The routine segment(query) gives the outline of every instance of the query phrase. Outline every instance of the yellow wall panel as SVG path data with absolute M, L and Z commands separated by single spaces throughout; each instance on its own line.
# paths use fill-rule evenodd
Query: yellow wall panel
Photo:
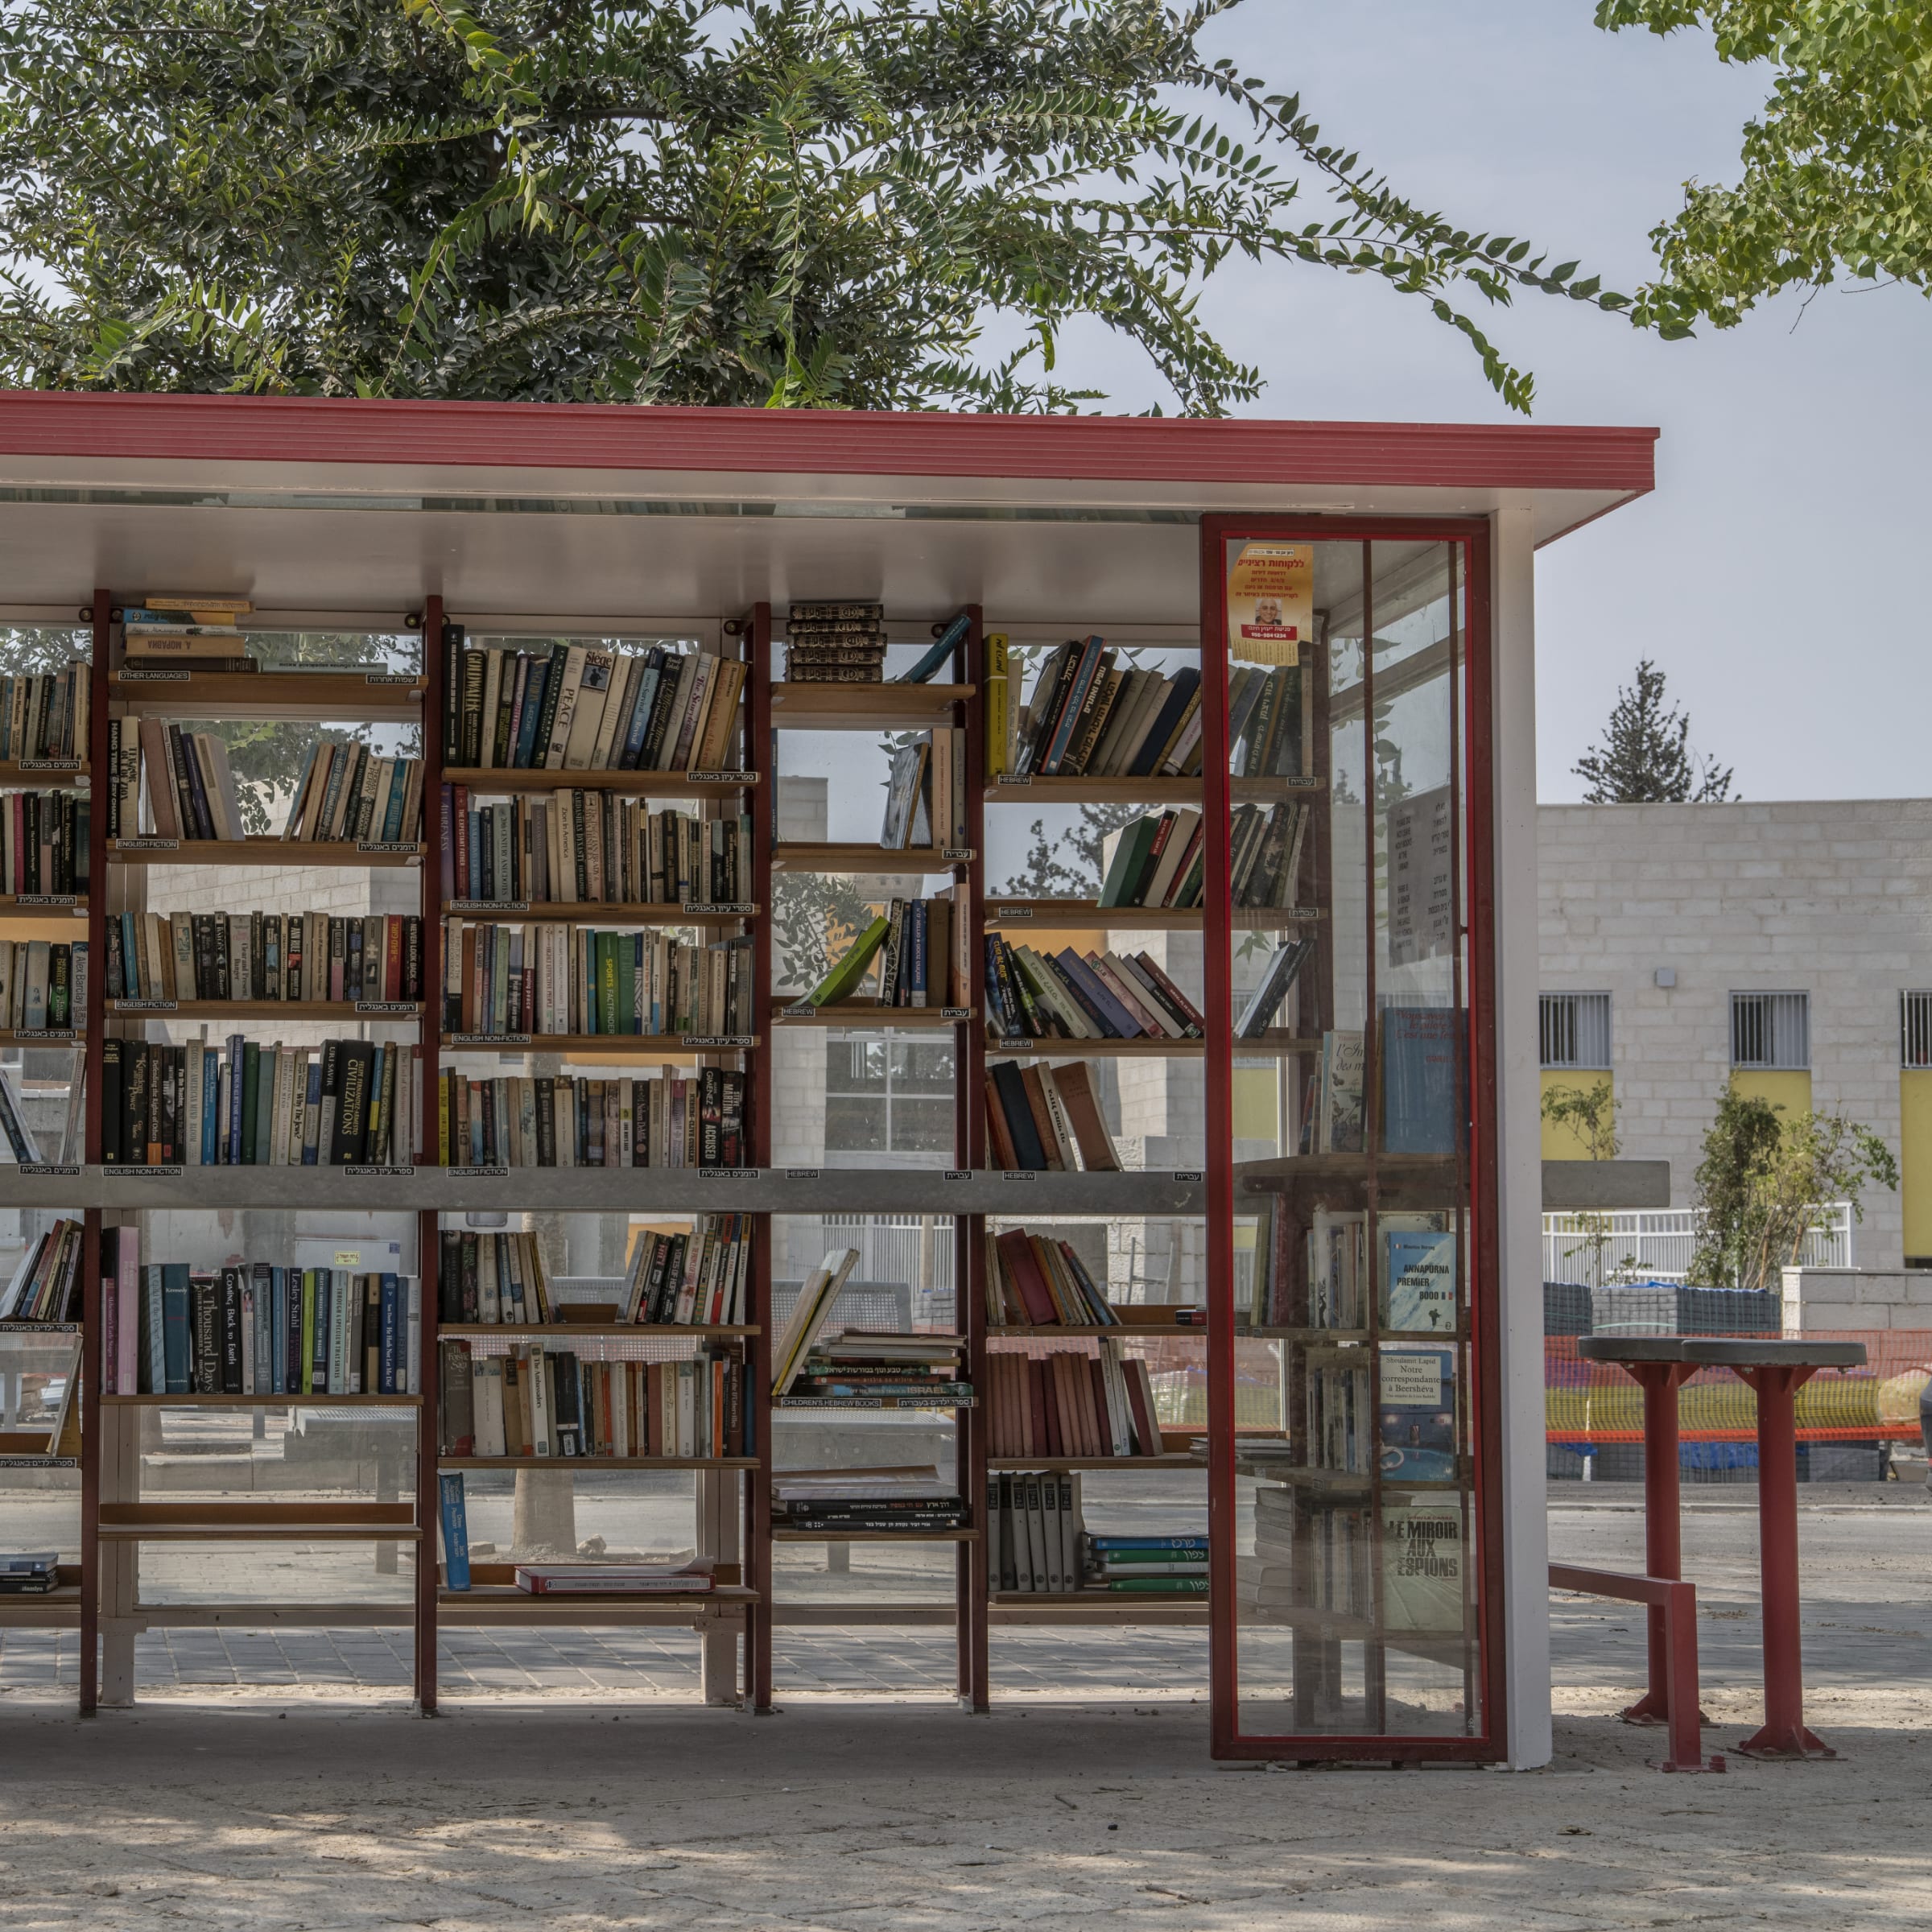
M 1914 1257 L 1932 1255 L 1932 1071 L 1904 1071 L 1901 1074 L 1900 1166 L 1904 1254 Z
M 1280 1075 L 1274 1066 L 1237 1067 L 1233 1070 L 1232 1085 L 1233 1134 L 1238 1139 L 1278 1143 Z
M 1732 1091 L 1740 1096 L 1762 1099 L 1782 1109 L 1789 1118 L 1811 1110 L 1811 1075 L 1808 1071 L 1769 1070 L 1736 1070 L 1731 1076 Z
M 1551 1160 L 1572 1160 L 1589 1158 L 1586 1146 L 1575 1129 L 1568 1125 L 1545 1121 L 1542 1126 L 1542 1158 Z M 1615 1084 L 1612 1073 L 1605 1070 L 1546 1069 L 1541 1073 L 1542 1092 L 1546 1094 L 1556 1088 L 1587 1092 L 1600 1084 Z

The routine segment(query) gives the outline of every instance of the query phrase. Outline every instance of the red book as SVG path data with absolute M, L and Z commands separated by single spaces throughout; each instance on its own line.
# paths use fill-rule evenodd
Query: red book
M 1162 1442 L 1158 1426 L 1154 1417 L 1151 1387 L 1145 1360 L 1138 1357 L 1122 1359 L 1121 1368 L 1138 1452 L 1152 1456 L 1162 1453 Z
M 1057 1325 L 1057 1307 L 1025 1231 L 1013 1230 L 996 1236 L 995 1246 L 1009 1278 L 1018 1292 L 1030 1326 Z
M 390 915 L 385 918 L 385 954 L 382 997 L 386 1001 L 399 1000 L 402 996 L 404 918 L 400 915 Z

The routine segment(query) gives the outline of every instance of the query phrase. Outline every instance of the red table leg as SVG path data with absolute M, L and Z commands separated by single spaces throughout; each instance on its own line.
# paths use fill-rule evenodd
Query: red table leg
M 1626 1369 L 1640 1384 L 1644 1393 L 1646 1574 L 1653 1578 L 1682 1581 L 1678 1389 L 1696 1371 L 1695 1364 L 1666 1362 L 1624 1364 Z M 1625 1723 L 1666 1724 L 1671 1715 L 1670 1657 L 1664 1608 L 1654 1605 L 1648 1610 L 1649 1687 L 1645 1695 L 1620 1714 Z
M 1830 1759 L 1837 1756 L 1803 1725 L 1795 1453 L 1795 1393 L 1814 1371 L 1810 1367 L 1765 1367 L 1739 1369 L 1757 1391 L 1763 1644 L 1766 1724 L 1736 1748 L 1741 1753 L 1763 1759 Z

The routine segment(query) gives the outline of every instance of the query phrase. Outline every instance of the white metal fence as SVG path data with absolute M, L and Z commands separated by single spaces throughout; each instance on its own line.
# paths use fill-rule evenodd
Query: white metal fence
M 1648 1280 L 1684 1280 L 1698 1237 L 1701 1214 L 1695 1209 L 1545 1213 L 1542 1217 L 1543 1279 L 1547 1282 L 1569 1282 L 1594 1287 L 1622 1282 Z M 1797 1265 L 1810 1267 L 1846 1268 L 1853 1265 L 1853 1220 L 1848 1202 L 1821 1207 L 1814 1228 L 1805 1238 Z
M 953 1227 L 948 1216 L 829 1215 L 821 1217 L 826 1243 L 856 1248 L 861 1257 L 851 1274 L 854 1280 L 907 1284 L 910 1290 L 913 1317 L 917 1324 L 947 1326 L 953 1317 Z

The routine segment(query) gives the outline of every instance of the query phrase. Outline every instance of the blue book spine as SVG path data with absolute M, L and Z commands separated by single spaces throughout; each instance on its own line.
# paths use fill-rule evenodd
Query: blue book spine
M 970 617 L 964 612 L 950 621 L 943 632 L 924 654 L 898 681 L 919 684 L 929 681 L 964 639 L 970 627 Z
M 402 819 L 407 778 L 407 766 L 403 761 L 397 760 L 391 774 L 391 782 L 380 837 L 385 842 L 396 841 L 402 837 Z
M 138 998 L 147 997 L 141 983 L 139 951 L 136 940 L 135 914 L 126 910 L 120 915 L 122 930 L 122 997 Z
M 1102 1023 L 1118 1038 L 1133 1038 L 1140 1035 L 1143 1029 L 1073 948 L 1066 947 L 1055 958 L 1055 961 L 1090 1009 L 1097 1010 Z
M 1101 638 L 1092 635 L 1086 641 L 1072 683 L 1041 768 L 1043 774 L 1055 774 L 1073 737 L 1086 696 L 1098 669 L 1104 648 Z
M 221 1073 L 221 1058 L 216 1051 L 204 1051 L 200 1058 L 202 1091 L 200 1162 L 204 1166 L 214 1166 L 219 1163 L 219 1108 Z
M 321 1098 L 322 1067 L 319 1058 L 308 1063 L 305 1101 L 307 1108 L 319 1113 Z M 305 1129 L 303 1148 L 302 1164 L 308 1166 L 319 1164 L 319 1146 L 308 1137 Z
M 547 656 L 532 660 L 526 682 L 525 702 L 516 745 L 512 752 L 510 762 L 515 767 L 529 768 L 535 762 L 533 757 L 535 736 L 550 669 L 550 658 Z
M 402 1392 L 398 1386 L 398 1369 L 400 1360 L 400 1280 L 397 1275 L 386 1274 L 382 1277 L 380 1298 L 379 1394 L 391 1395 Z
M 1382 1122 L 1384 1150 L 1392 1153 L 1445 1154 L 1457 1150 L 1463 1117 L 1462 1036 L 1466 1015 L 1450 1007 L 1392 1007 L 1385 1009 L 1379 1022 L 1383 1071 Z
M 244 1092 L 243 1067 L 246 1044 L 243 1035 L 236 1033 L 229 1038 L 229 1061 L 226 1074 L 229 1089 L 229 1142 L 225 1158 L 227 1164 L 239 1165 L 242 1160 L 243 1098 Z
M 636 770 L 647 733 L 655 695 L 661 677 L 663 652 L 655 647 L 646 654 L 646 668 L 639 679 L 638 694 L 625 735 L 619 762 L 619 769 Z
M 189 1268 L 186 1263 L 162 1264 L 164 1364 L 167 1394 L 189 1393 L 191 1356 Z
M 471 1587 L 469 1546 L 463 1473 L 460 1471 L 443 1472 L 439 1478 L 446 1584 L 451 1590 L 466 1591 Z

